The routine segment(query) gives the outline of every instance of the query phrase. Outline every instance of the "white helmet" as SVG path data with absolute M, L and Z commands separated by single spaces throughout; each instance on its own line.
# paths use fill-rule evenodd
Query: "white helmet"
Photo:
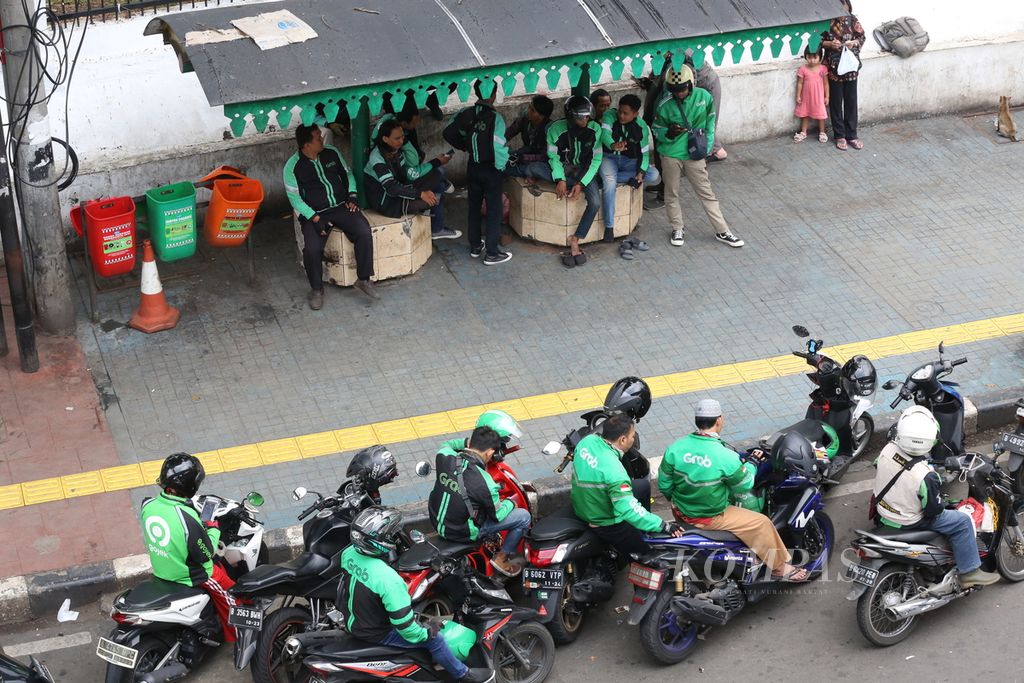
M 925 456 L 931 451 L 937 441 L 939 426 L 931 411 L 921 406 L 912 406 L 904 411 L 898 419 L 894 442 L 901 451 L 912 457 Z

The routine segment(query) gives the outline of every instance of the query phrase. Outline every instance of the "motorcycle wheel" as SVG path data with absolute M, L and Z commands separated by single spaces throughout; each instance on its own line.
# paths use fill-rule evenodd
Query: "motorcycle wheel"
M 680 620 L 670 609 L 674 592 L 670 590 L 662 590 L 640 623 L 639 630 L 642 647 L 650 657 L 663 664 L 674 664 L 683 660 L 690 654 L 697 642 L 698 625 L 691 621 Z
M 828 515 L 822 511 L 818 511 L 808 523 L 801 540 L 795 545 L 794 550 L 802 550 L 806 555 L 806 559 L 800 558 L 799 566 L 807 567 L 821 560 L 821 566 L 811 573 L 811 580 L 819 578 L 827 566 L 827 562 L 831 555 L 834 544 L 835 535 L 833 523 Z
M 552 671 L 555 655 L 555 642 L 548 630 L 536 622 L 525 622 L 501 634 L 494 649 L 493 657 L 496 683 L 542 683 Z M 529 663 L 525 665 L 517 658 L 517 653 Z
M 455 608 L 450 598 L 446 595 L 439 593 L 428 595 L 428 596 L 414 606 L 414 611 L 428 617 L 444 618 L 449 619 L 455 614 Z
M 904 565 L 889 564 L 882 567 L 874 584 L 859 598 L 856 611 L 859 630 L 870 643 L 880 647 L 887 647 L 898 643 L 907 638 L 917 625 L 917 617 L 913 616 L 900 620 L 892 620 L 885 612 L 886 606 L 896 604 L 917 593 L 918 583 L 912 571 Z
M 1024 541 L 1012 542 L 1007 532 L 1007 527 L 1004 528 L 999 546 L 996 551 L 996 563 L 999 574 L 1008 581 L 1013 582 L 1024 581 Z M 1024 524 L 1024 512 L 1016 512 L 1018 522 Z
M 582 627 L 584 615 L 582 608 L 573 602 L 571 597 L 573 584 L 575 583 L 575 574 L 574 567 L 567 565 L 565 569 L 566 583 L 561 592 L 550 619 L 545 625 L 552 636 L 556 644 L 565 645 L 574 642 L 577 638 Z
M 863 454 L 867 447 L 874 432 L 874 424 L 873 419 L 869 414 L 863 413 L 852 426 L 853 451 L 850 459 L 857 459 Z
M 257 647 L 250 665 L 251 675 L 254 683 L 303 683 L 310 679 L 310 673 L 302 666 L 301 661 L 290 663 L 283 659 L 283 648 L 286 641 L 290 636 L 304 632 L 310 627 L 311 614 L 308 610 L 297 607 L 286 607 L 272 612 L 264 623 L 257 641 Z
M 136 680 L 137 676 L 152 672 L 156 666 L 169 651 L 170 646 L 158 638 L 151 636 L 142 637 L 136 649 L 139 652 L 135 668 L 131 670 L 112 664 L 108 664 L 104 683 L 130 683 Z

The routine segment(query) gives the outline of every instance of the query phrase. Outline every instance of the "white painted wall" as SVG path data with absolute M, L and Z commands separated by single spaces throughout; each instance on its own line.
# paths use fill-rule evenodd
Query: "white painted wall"
M 181 74 L 173 48 L 163 45 L 161 37 L 141 35 L 152 15 L 118 22 L 92 25 L 88 31 L 68 98 L 69 137 L 82 162 L 82 178 L 64 194 L 66 203 L 80 194 L 139 193 L 152 186 L 206 172 L 214 160 L 259 166 L 271 200 L 280 199 L 279 179 L 272 171 L 287 155 L 289 134 L 248 132 L 242 140 L 232 140 L 221 109 L 209 107 L 195 74 Z M 854 8 L 869 35 L 861 87 L 861 120 L 972 108 L 988 102 L 994 108 L 996 94 L 1010 94 L 1018 104 L 1023 100 L 1021 66 L 1024 62 L 1024 0 L 975 0 L 969 4 L 940 0 L 853 0 Z M 791 93 L 799 60 L 785 59 L 776 64 L 740 64 L 720 68 L 725 93 L 722 116 L 722 138 L 728 142 L 777 134 L 792 127 Z M 905 15 L 917 17 L 933 39 L 927 51 L 905 62 L 878 52 L 869 32 L 882 21 Z M 64 89 L 51 101 L 52 134 L 64 138 Z M 967 46 L 995 43 L 981 49 Z M 261 150 L 263 141 L 273 144 Z

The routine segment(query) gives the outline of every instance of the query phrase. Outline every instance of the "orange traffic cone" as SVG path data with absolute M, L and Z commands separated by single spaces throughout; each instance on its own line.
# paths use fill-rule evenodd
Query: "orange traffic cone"
M 147 239 L 143 244 L 143 260 L 141 276 L 141 298 L 140 305 L 131 317 L 128 326 L 146 333 L 151 333 L 169 329 L 175 327 L 180 317 L 179 310 L 167 304 L 158 273 L 151 241 Z

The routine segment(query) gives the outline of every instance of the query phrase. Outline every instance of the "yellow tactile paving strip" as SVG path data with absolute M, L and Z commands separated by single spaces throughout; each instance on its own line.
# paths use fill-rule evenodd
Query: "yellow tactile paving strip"
M 487 409 L 503 409 L 520 421 L 577 412 L 598 407 L 610 386 L 606 384 L 539 395 L 282 439 L 230 447 L 197 454 L 209 475 L 356 450 L 378 443 L 393 444 L 466 431 L 472 427 L 479 414 Z M 154 482 L 162 461 L 153 460 L 140 463 L 19 483 L 0 487 L 0 510 L 144 486 Z M 879 359 L 935 348 L 940 341 L 953 345 L 1024 333 L 1023 313 L 828 347 L 829 355 L 841 362 L 858 353 Z M 801 358 L 785 355 L 646 378 L 656 398 L 752 382 L 805 372 L 807 366 Z

